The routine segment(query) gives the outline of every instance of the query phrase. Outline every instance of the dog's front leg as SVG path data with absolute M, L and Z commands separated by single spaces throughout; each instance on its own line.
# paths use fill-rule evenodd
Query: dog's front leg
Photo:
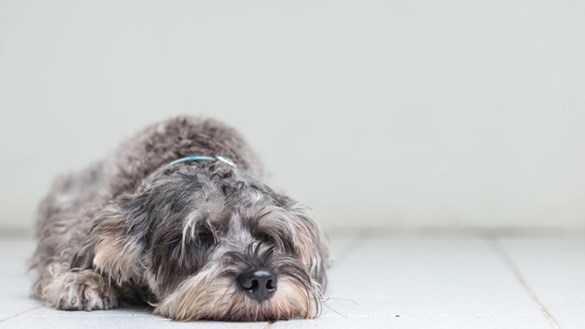
M 67 264 L 61 263 L 51 263 L 42 270 L 40 279 L 35 290 L 35 294 L 47 305 L 56 308 L 66 310 L 104 310 L 114 308 L 118 306 L 118 299 L 119 295 L 116 289 L 108 279 L 91 269 L 82 270 L 78 271 L 70 268 Z

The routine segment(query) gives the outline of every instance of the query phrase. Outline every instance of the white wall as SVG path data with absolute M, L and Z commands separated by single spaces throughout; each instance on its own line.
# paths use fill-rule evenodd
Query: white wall
M 585 2 L 580 0 L 408 1 L 318 1 L 314 0 L 276 1 L 80 1 L 0 0 L 0 228 L 31 228 L 35 205 L 56 173 L 79 167 L 107 153 L 120 139 L 146 124 L 179 113 L 215 115 L 240 129 L 265 158 L 276 182 L 313 208 L 326 226 L 395 225 L 520 227 L 585 227 Z

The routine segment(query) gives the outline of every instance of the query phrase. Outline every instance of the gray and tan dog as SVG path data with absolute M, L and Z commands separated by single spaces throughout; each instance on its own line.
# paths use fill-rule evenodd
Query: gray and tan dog
M 59 178 L 41 205 L 37 226 L 38 242 L 31 267 L 38 270 L 39 276 L 32 294 L 50 307 L 68 310 L 94 310 L 115 308 L 122 301 L 142 300 L 154 306 L 156 314 L 179 320 L 205 319 L 235 321 L 250 321 L 316 317 L 319 313 L 326 284 L 327 247 L 320 227 L 307 213 L 307 209 L 289 197 L 276 193 L 262 182 L 263 172 L 257 158 L 243 139 L 235 130 L 215 120 L 192 117 L 177 117 L 149 127 L 125 143 L 112 155 L 81 172 Z

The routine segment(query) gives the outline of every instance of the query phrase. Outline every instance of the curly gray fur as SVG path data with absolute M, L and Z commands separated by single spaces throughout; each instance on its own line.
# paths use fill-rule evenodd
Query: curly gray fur
M 33 256 L 32 267 L 40 273 L 32 294 L 54 308 L 79 310 L 108 309 L 118 306 L 121 300 L 132 302 L 141 299 L 153 305 L 157 314 L 180 320 L 208 319 L 241 321 L 286 319 L 296 317 L 312 318 L 318 315 L 326 284 L 327 248 L 320 226 L 308 215 L 306 208 L 290 198 L 275 192 L 262 182 L 264 173 L 257 157 L 244 140 L 235 130 L 216 120 L 182 116 L 152 125 L 125 143 L 107 158 L 92 165 L 83 171 L 59 178 L 40 206 L 37 227 L 38 245 Z M 278 277 L 279 287 L 274 297 L 262 302 L 248 298 L 236 282 L 236 277 L 250 268 L 269 268 Z M 185 163 L 167 166 L 173 160 L 194 155 L 228 156 L 237 164 L 236 168 L 220 161 Z

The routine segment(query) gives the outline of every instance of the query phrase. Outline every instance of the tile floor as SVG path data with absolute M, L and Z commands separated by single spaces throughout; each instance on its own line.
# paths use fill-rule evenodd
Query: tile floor
M 475 233 L 465 234 L 434 234 L 383 232 L 331 233 L 332 255 L 335 263 L 330 271 L 329 297 L 322 316 L 315 320 L 294 320 L 271 323 L 231 323 L 213 322 L 181 323 L 151 315 L 149 311 L 140 309 L 124 309 L 90 312 L 68 312 L 49 309 L 28 298 L 30 279 L 25 275 L 24 264 L 33 247 L 33 242 L 25 239 L 0 239 L 0 263 L 4 264 L 0 276 L 0 328 L 131 328 L 277 328 L 495 328 L 533 329 L 546 328 L 585 328 L 585 235 L 546 236 L 538 235 L 499 236 Z

